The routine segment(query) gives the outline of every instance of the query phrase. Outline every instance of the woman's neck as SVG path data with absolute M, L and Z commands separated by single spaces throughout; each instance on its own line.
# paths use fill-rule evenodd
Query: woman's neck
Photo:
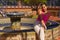
M 44 13 L 47 13 L 48 11 L 46 9 Z

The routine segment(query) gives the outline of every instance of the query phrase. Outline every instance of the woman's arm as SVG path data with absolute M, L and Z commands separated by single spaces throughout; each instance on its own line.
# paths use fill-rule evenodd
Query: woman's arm
M 40 15 L 41 22 L 45 30 L 46 28 L 47 30 L 44 20 L 42 18 L 42 14 L 41 16 L 42 12 L 40 8 L 38 11 L 38 15 Z
M 42 26 L 43 24 L 44 29 L 48 29 L 47 28 L 45 24 L 44 20 L 41 20 Z

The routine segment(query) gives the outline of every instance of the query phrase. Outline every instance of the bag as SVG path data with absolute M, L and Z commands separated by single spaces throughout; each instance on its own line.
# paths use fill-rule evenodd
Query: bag
M 46 25 L 47 27 L 52 24 L 51 22 L 47 21 Z

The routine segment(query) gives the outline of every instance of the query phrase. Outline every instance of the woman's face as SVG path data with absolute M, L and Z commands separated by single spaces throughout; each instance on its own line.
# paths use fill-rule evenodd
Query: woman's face
M 42 6 L 42 10 L 44 11 L 47 10 L 47 7 L 44 3 Z

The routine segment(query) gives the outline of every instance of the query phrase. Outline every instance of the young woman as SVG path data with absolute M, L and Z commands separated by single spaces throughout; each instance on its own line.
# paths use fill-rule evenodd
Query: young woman
M 44 3 L 40 5 L 38 11 L 38 17 L 35 24 L 34 29 L 38 36 L 39 36 L 40 40 L 44 40 L 44 35 L 45 37 L 44 33 L 44 30 L 47 29 L 46 24 L 50 16 L 50 14 L 47 9 L 47 5 Z

